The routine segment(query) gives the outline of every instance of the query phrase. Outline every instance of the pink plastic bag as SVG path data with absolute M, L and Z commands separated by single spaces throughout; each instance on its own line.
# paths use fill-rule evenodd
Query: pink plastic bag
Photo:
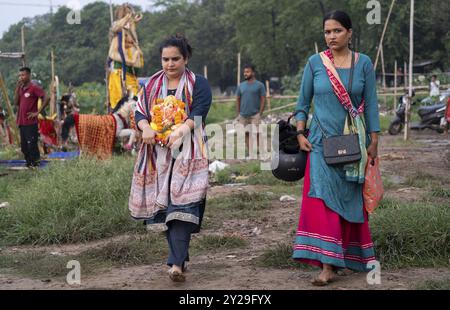
M 379 204 L 383 198 L 384 192 L 383 184 L 381 174 L 379 167 L 379 159 L 377 158 L 374 160 L 369 157 L 367 167 L 366 166 L 365 182 L 363 188 L 363 192 L 364 204 L 366 211 L 371 215 L 379 205 Z

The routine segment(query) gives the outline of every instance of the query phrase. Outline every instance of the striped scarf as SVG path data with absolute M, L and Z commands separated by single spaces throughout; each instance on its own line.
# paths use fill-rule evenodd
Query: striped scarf
M 181 153 L 175 159 L 170 149 L 157 145 L 153 146 L 142 144 L 137 157 L 133 176 L 129 202 L 129 207 L 132 217 L 139 219 L 149 219 L 168 207 L 169 203 L 179 206 L 187 205 L 199 202 L 205 199 L 208 186 L 208 165 L 206 140 L 203 128 L 196 128 L 193 134 L 185 139 Z M 164 72 L 160 71 L 151 77 L 147 84 L 140 94 L 136 109 L 150 121 L 151 117 L 150 111 L 159 99 L 165 99 L 168 95 L 168 78 Z M 189 115 L 193 102 L 192 96 L 195 83 L 195 74 L 186 69 L 179 83 L 175 96 L 178 100 L 183 100 L 186 104 L 186 114 Z
M 357 110 L 353 105 L 349 94 L 341 80 L 335 67 L 334 58 L 330 49 L 325 51 L 319 54 L 325 67 L 332 86 L 333 90 L 339 101 L 343 106 L 345 110 L 349 112 L 350 117 L 347 117 L 344 129 L 344 134 L 354 133 L 358 134 L 361 153 L 362 157 L 360 161 L 352 164 L 345 165 L 344 169 L 346 172 L 346 180 L 350 182 L 356 182 L 363 185 L 365 178 L 365 170 L 368 158 L 366 146 L 366 132 L 363 119 L 361 115 L 364 111 L 365 103 L 364 98 Z

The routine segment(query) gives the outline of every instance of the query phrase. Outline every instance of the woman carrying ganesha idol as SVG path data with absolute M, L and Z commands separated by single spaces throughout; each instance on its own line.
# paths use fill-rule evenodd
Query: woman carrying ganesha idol
M 208 164 L 206 138 L 204 130 L 205 121 L 211 105 L 212 97 L 210 86 L 205 78 L 195 74 L 186 67 L 192 55 L 192 48 L 185 37 L 177 35 L 164 40 L 160 48 L 162 70 L 152 76 L 140 94 L 135 114 L 136 123 L 142 134 L 143 143 L 137 157 L 133 177 L 129 203 L 129 207 L 132 217 L 138 220 L 144 220 L 149 231 L 165 232 L 169 247 L 169 257 L 166 264 L 171 267 L 168 274 L 173 282 L 185 282 L 186 263 L 189 259 L 189 247 L 191 234 L 200 232 L 205 206 L 208 184 Z

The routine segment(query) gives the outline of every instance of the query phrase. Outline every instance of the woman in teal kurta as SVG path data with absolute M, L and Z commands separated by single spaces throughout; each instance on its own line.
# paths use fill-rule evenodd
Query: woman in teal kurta
M 314 112 L 315 116 L 312 120 L 308 137 L 300 136 L 299 141 L 302 149 L 310 152 L 306 171 L 301 216 L 294 251 L 294 259 L 324 268 L 322 273 L 312 281 L 316 285 L 326 285 L 333 277 L 333 270 L 337 268 L 348 268 L 362 271 L 367 269 L 367 263 L 375 259 L 368 223 L 368 218 L 363 205 L 362 184 L 347 181 L 344 166 L 330 166 L 325 161 L 323 153 L 323 134 L 316 119 L 329 136 L 343 135 L 345 122 L 348 113 L 338 99 L 334 91 L 325 67 L 319 53 L 309 58 L 304 71 L 297 108 L 306 112 L 297 114 L 297 128 L 303 130 L 306 124 L 306 116 L 310 113 L 311 103 L 314 98 Z M 350 95 L 354 107 L 358 108 L 363 99 L 365 100 L 364 119 L 368 136 L 366 141 L 369 155 L 374 159 L 377 155 L 378 133 L 380 129 L 375 75 L 370 57 L 356 52 L 352 91 L 348 91 L 352 54 L 349 48 L 349 41 L 352 35 L 350 18 L 343 12 L 336 11 L 327 15 L 324 20 L 324 25 L 326 41 L 335 59 L 336 68 L 340 78 Z

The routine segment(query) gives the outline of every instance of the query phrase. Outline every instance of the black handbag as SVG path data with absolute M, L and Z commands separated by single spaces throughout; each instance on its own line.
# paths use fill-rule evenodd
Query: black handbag
M 323 128 L 315 114 L 314 117 L 323 135 L 323 151 L 325 162 L 329 165 L 341 165 L 353 163 L 360 161 L 362 157 L 358 134 L 353 130 L 352 134 L 333 136 L 329 136 Z M 348 90 L 351 97 L 353 78 L 355 57 L 352 51 L 352 60 L 349 84 Z M 355 127 L 352 116 L 348 113 L 345 127 L 347 126 L 349 118 L 351 122 L 354 130 Z

